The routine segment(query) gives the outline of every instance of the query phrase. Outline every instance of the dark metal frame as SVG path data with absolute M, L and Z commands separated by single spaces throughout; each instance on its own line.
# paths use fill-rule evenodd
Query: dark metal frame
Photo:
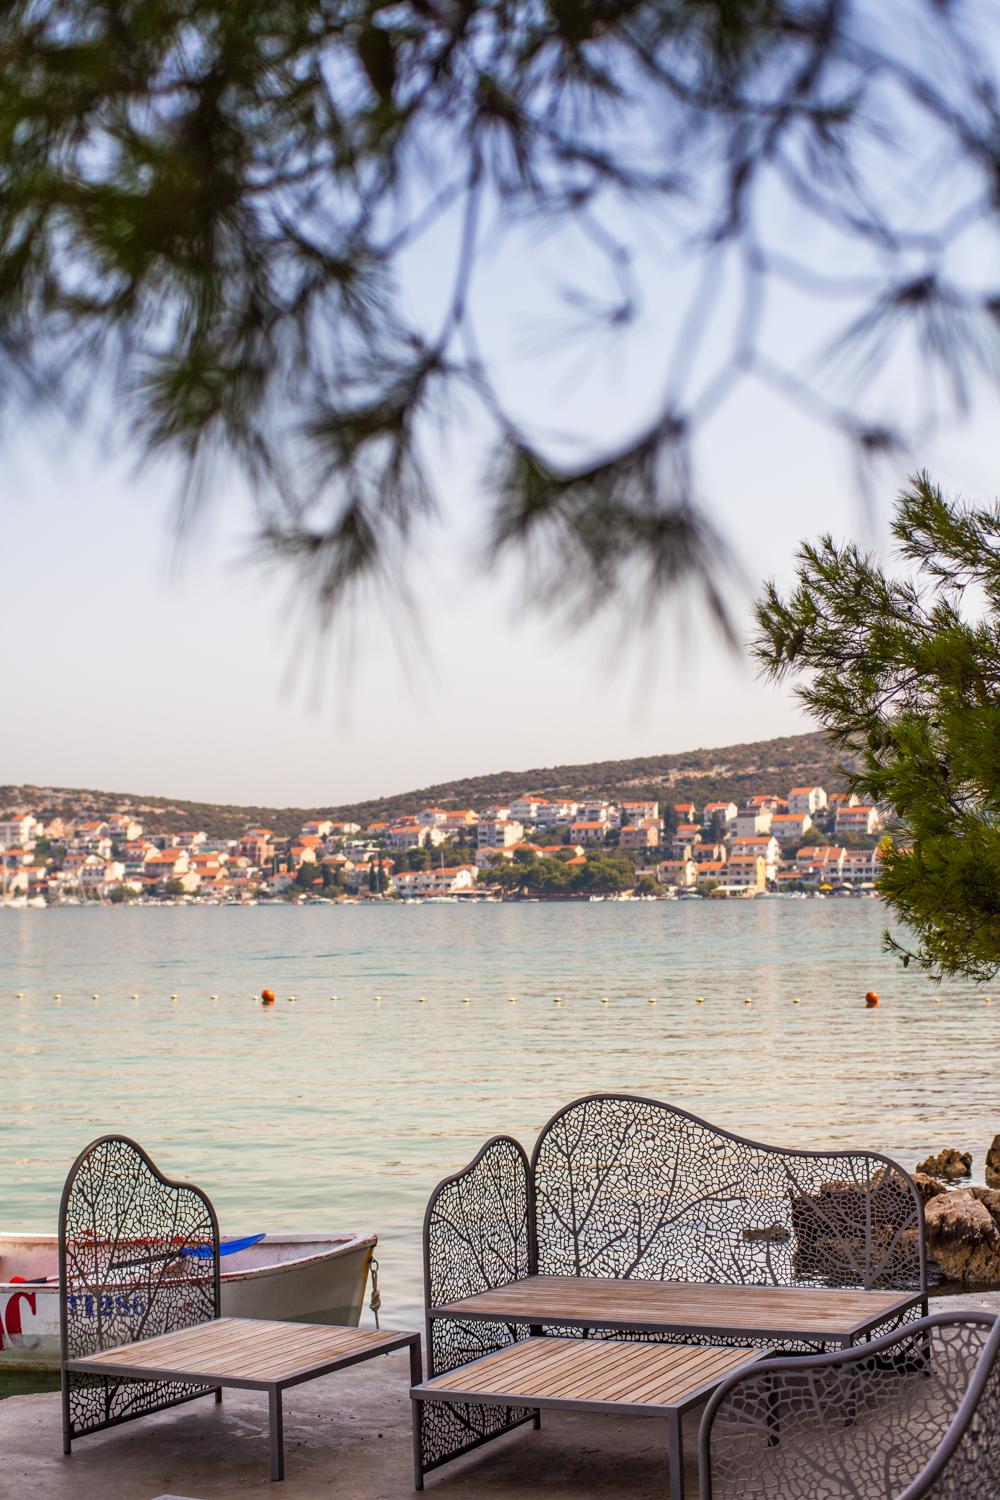
M 766 1442 L 754 1460 L 762 1465 L 767 1447 L 781 1447 L 780 1402 L 783 1376 L 796 1391 L 809 1386 L 813 1373 L 832 1370 L 844 1377 L 848 1403 L 853 1406 L 862 1378 L 859 1366 L 868 1363 L 868 1381 L 892 1378 L 903 1368 L 916 1377 L 929 1374 L 934 1361 L 933 1339 L 935 1330 L 975 1325 L 988 1330 L 970 1380 L 942 1438 L 918 1475 L 900 1490 L 884 1489 L 878 1500 L 922 1500 L 935 1495 L 941 1500 L 994 1500 L 1000 1489 L 1000 1317 L 989 1313 L 970 1311 L 936 1313 L 864 1345 L 832 1353 L 770 1359 L 765 1363 L 771 1409 L 765 1420 Z M 700 1500 L 713 1500 L 712 1447 L 713 1426 L 723 1407 L 750 1381 L 761 1378 L 761 1366 L 735 1372 L 720 1383 L 708 1402 L 699 1430 Z M 845 1466 L 843 1496 L 848 1500 L 862 1493 Z M 830 1474 L 824 1477 L 824 1495 L 835 1496 Z M 814 1469 L 804 1482 L 816 1482 Z M 870 1497 L 875 1493 L 866 1486 L 862 1492 Z M 842 1429 L 838 1447 L 844 1447 Z
M 138 1358 L 133 1365 L 115 1364 L 116 1374 L 149 1381 L 154 1370 L 158 1381 L 178 1381 L 202 1384 L 201 1395 L 212 1389 L 225 1388 L 262 1391 L 268 1394 L 271 1480 L 276 1482 L 284 1479 L 283 1416 L 282 1397 L 285 1390 L 357 1364 L 405 1348 L 409 1348 L 411 1385 L 419 1384 L 422 1379 L 421 1335 L 415 1332 L 401 1332 L 394 1337 L 385 1336 L 379 1344 L 304 1367 L 277 1380 L 213 1374 L 210 1382 L 205 1375 L 197 1375 L 188 1370 L 166 1368 L 142 1363 Z M 68 1369 L 86 1372 L 91 1366 L 86 1359 L 68 1362 Z
M 581 1329 L 581 1321 L 546 1317 L 544 1327 L 514 1323 L 484 1313 L 444 1311 L 448 1304 L 537 1274 L 757 1285 L 899 1290 L 899 1300 L 886 1312 L 850 1328 L 845 1343 L 927 1312 L 927 1269 L 922 1199 L 906 1171 L 883 1153 L 782 1149 L 723 1130 L 688 1112 L 642 1096 L 604 1093 L 578 1098 L 555 1113 L 541 1131 L 529 1159 L 513 1137 L 499 1135 L 488 1141 L 467 1166 L 443 1180 L 431 1195 L 424 1220 L 423 1253 L 429 1377 L 546 1328 Z M 463 1408 L 461 1424 L 429 1422 L 436 1403 L 424 1402 L 423 1468 L 425 1472 L 529 1419 L 533 1412 L 508 1407 L 505 1421 L 483 1402 Z M 663 1169 L 663 1123 L 674 1132 L 675 1156 L 670 1188 L 689 1195 L 676 1214 L 661 1214 L 645 1247 L 627 1261 L 616 1256 L 642 1214 L 639 1188 L 653 1201 Z M 587 1328 L 623 1336 L 704 1342 L 753 1343 L 746 1330 L 713 1325 L 680 1328 L 590 1321 Z M 487 1163 L 501 1157 L 511 1191 L 523 1200 L 524 1240 L 520 1228 L 506 1251 L 510 1271 L 496 1275 L 504 1260 L 503 1233 L 511 1228 L 501 1192 L 489 1199 Z M 831 1342 L 791 1329 L 766 1328 L 758 1336 L 763 1345 L 783 1344 L 809 1354 Z M 609 1213 L 633 1211 L 633 1223 L 595 1226 L 595 1214 L 612 1168 L 619 1176 L 618 1188 L 609 1193 Z M 718 1198 L 713 1197 L 709 1153 L 732 1157 Z M 759 1219 L 761 1201 L 778 1222 L 756 1226 L 744 1221 L 750 1206 Z M 559 1155 L 564 1181 L 553 1180 L 545 1155 L 547 1148 Z M 586 1160 L 591 1145 L 606 1151 L 611 1141 L 611 1166 Z M 438 1246 L 435 1241 L 451 1200 L 458 1213 Z M 690 1230 L 686 1241 L 676 1227 L 689 1213 Z M 680 1140 L 688 1153 L 682 1170 Z M 672 1198 L 661 1193 L 660 1209 Z
M 73 1368 L 74 1361 L 105 1348 L 217 1319 L 221 1314 L 220 1235 L 216 1210 L 205 1192 L 194 1185 L 165 1177 L 139 1143 L 124 1135 L 110 1134 L 98 1138 L 81 1151 L 71 1167 L 61 1195 L 58 1224 L 61 1382 L 64 1454 L 71 1453 L 72 1440 L 211 1393 L 221 1402 L 221 1388 L 189 1382 L 139 1381 L 83 1373 Z M 100 1233 L 101 1183 L 85 1204 L 79 1225 L 74 1219 L 80 1179 L 89 1165 L 98 1163 L 102 1152 L 106 1171 L 114 1154 L 136 1174 L 125 1211 L 141 1213 L 141 1193 L 153 1184 L 173 1197 L 174 1226 L 185 1223 L 181 1211 L 190 1202 L 193 1214 L 186 1226 L 192 1248 L 211 1251 L 207 1257 L 182 1257 L 179 1247 L 119 1260 L 120 1224 L 109 1239 Z M 100 1281 L 86 1279 L 79 1258 L 89 1249 Z M 93 1328 L 82 1324 L 77 1299 L 93 1303 Z M 122 1280 L 120 1273 L 144 1268 L 148 1276 Z M 150 1237 L 139 1217 L 132 1238 Z M 152 1267 L 160 1266 L 159 1283 L 153 1280 Z M 170 1280 L 161 1275 L 170 1266 Z M 102 1257 L 108 1262 L 100 1272 Z
M 671 1500 L 684 1500 L 682 1420 L 685 1413 L 703 1404 L 715 1389 L 719 1381 L 710 1379 L 675 1403 L 667 1405 L 625 1401 L 547 1396 L 526 1396 L 538 1410 L 584 1411 L 596 1415 L 621 1416 L 643 1416 L 662 1419 L 667 1425 Z M 429 1380 L 410 1389 L 414 1406 L 415 1454 L 415 1488 L 423 1489 L 423 1475 L 429 1471 L 421 1466 L 421 1444 L 416 1438 L 422 1408 L 429 1402 L 454 1404 L 471 1403 L 501 1408 L 509 1404 L 510 1396 L 470 1391 L 440 1390 Z M 740 1367 L 740 1373 L 767 1358 L 765 1350 L 749 1352 L 745 1366 Z M 470 1362 L 468 1368 L 473 1368 L 497 1351 Z

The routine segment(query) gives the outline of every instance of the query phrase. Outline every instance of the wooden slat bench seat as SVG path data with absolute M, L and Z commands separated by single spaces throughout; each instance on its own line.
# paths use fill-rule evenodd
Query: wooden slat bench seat
M 764 1286 L 539 1275 L 531 1275 L 499 1287 L 429 1309 L 431 1318 L 445 1317 L 463 1321 L 500 1321 L 538 1327 L 575 1327 L 670 1334 L 716 1335 L 734 1339 L 765 1339 L 772 1343 L 817 1341 L 848 1346 L 872 1328 L 921 1304 L 922 1294 L 777 1286 Z
M 681 1500 L 683 1489 L 682 1414 L 705 1400 L 724 1378 L 765 1357 L 764 1351 L 744 1347 L 728 1348 L 551 1337 L 525 1339 L 413 1387 L 416 1486 L 421 1489 L 424 1475 L 420 1429 L 423 1401 L 560 1409 L 610 1414 L 624 1411 L 661 1418 L 667 1421 L 671 1500 Z
M 267 1391 L 269 1404 L 272 1480 L 283 1479 L 282 1393 L 286 1389 L 383 1354 L 409 1347 L 411 1360 L 411 1381 L 419 1381 L 422 1375 L 420 1334 L 410 1332 L 380 1331 L 327 1325 L 221 1317 L 203 1324 L 66 1361 L 67 1371 L 106 1377 L 177 1381 L 214 1388 L 227 1387 Z

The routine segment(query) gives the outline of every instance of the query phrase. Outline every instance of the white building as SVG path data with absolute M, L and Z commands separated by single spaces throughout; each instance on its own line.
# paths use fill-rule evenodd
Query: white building
M 740 838 L 770 834 L 773 815 L 773 810 L 769 807 L 752 804 L 739 808 L 735 822 L 734 837 Z
M 715 801 L 705 804 L 702 813 L 703 828 L 710 829 L 716 814 L 721 817 L 724 833 L 735 822 L 738 814 L 738 808 L 736 803 L 731 801 Z
M 760 857 L 763 861 L 765 879 L 774 881 L 781 858 L 781 848 L 777 838 L 768 834 L 734 839 L 731 846 L 730 858 Z
M 0 850 L 23 847 L 27 847 L 34 842 L 36 836 L 34 830 L 39 827 L 38 820 L 31 814 L 25 813 L 6 818 L 0 822 Z
M 480 820 L 477 831 L 477 844 L 479 848 L 507 848 L 522 841 L 524 829 L 520 821 L 505 816 Z
M 853 806 L 841 804 L 837 809 L 835 817 L 835 829 L 836 833 L 853 832 L 871 836 L 882 829 L 882 817 L 877 807 L 862 805 Z
M 445 835 L 441 829 L 435 826 L 422 825 L 414 821 L 390 826 L 385 835 L 386 846 L 394 852 L 402 852 L 413 848 L 437 847 L 444 842 Z
M 772 815 L 771 834 L 778 839 L 784 841 L 800 838 L 813 826 L 810 814 L 803 811 L 784 813 L 777 813 Z
M 605 844 L 610 825 L 606 820 L 580 818 L 570 825 L 570 832 L 573 842 L 588 847 L 601 846 Z
M 827 807 L 827 794 L 822 786 L 791 787 L 788 798 L 788 813 L 805 813 L 811 818 L 816 812 L 821 811 Z
M 652 820 L 659 820 L 659 801 L 622 801 L 621 806 L 621 820 L 623 825 L 640 824 Z
M 392 878 L 395 893 L 404 898 L 450 895 L 473 889 L 479 873 L 474 865 L 465 865 L 419 871 L 401 871 Z

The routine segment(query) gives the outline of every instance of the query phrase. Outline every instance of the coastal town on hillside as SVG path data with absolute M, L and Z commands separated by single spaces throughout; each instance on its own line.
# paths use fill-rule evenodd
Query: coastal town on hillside
M 881 857 L 882 813 L 852 794 L 798 785 L 785 796 L 760 793 L 739 806 L 734 801 L 680 802 L 551 799 L 528 792 L 505 805 L 471 809 L 425 807 L 390 822 L 309 821 L 290 839 L 263 827 L 249 827 L 237 838 L 213 838 L 202 829 L 147 832 L 126 805 L 107 815 L 45 816 L 44 809 L 8 808 L 0 812 L 0 903 L 9 906 L 109 903 L 426 900 L 751 898 L 779 894 L 868 894 L 875 890 Z

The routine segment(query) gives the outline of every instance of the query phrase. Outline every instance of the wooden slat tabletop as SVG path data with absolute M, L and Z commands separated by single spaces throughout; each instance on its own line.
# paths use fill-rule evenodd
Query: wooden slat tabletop
M 207 1382 L 230 1379 L 273 1384 L 306 1370 L 367 1351 L 378 1353 L 385 1345 L 398 1344 L 401 1336 L 398 1332 L 250 1319 L 222 1318 L 190 1328 L 117 1347 L 72 1362 L 75 1369 L 110 1374 L 125 1368 L 156 1378 L 169 1374 Z
M 448 1391 L 451 1401 L 460 1396 L 505 1396 L 524 1404 L 542 1399 L 582 1403 L 615 1403 L 663 1408 L 681 1406 L 714 1387 L 733 1370 L 761 1358 L 761 1351 L 745 1348 L 708 1348 L 551 1337 L 527 1339 L 428 1381 L 419 1388 L 428 1397 Z
M 914 1294 L 827 1289 L 605 1279 L 565 1276 L 533 1276 L 435 1308 L 434 1315 L 498 1319 L 540 1325 L 661 1328 L 665 1331 L 717 1329 L 741 1336 L 780 1332 L 786 1336 L 844 1338 L 855 1329 L 916 1301 Z

